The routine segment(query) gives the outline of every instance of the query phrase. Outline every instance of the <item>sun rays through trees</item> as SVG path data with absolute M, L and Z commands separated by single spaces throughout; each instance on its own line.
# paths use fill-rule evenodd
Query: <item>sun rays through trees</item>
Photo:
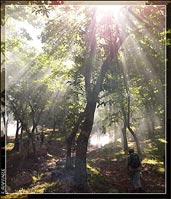
M 165 147 L 162 141 L 166 141 L 165 128 L 165 115 L 166 63 L 165 18 L 166 10 L 165 6 L 159 5 L 68 5 L 46 5 L 42 7 L 37 5 L 6 5 L 6 22 L 4 26 L 6 30 L 5 43 L 6 99 L 6 115 L 7 119 L 13 118 L 17 123 L 17 127 L 14 131 L 15 137 L 13 153 L 22 154 L 23 145 L 29 148 L 22 157 L 26 159 L 33 155 L 36 161 L 40 161 L 39 153 L 48 152 L 50 146 L 62 151 L 62 156 L 53 151 L 57 160 L 57 164 L 61 163 L 63 169 L 72 173 L 72 180 L 74 181 L 73 190 L 79 193 L 91 192 L 91 189 L 100 190 L 92 184 L 94 180 L 90 174 L 98 175 L 99 179 L 106 182 L 113 173 L 107 166 L 102 173 L 103 164 L 112 163 L 116 170 L 118 166 L 114 161 L 124 161 L 128 152 L 128 147 L 134 147 L 144 161 L 144 169 L 148 163 L 160 162 L 160 171 L 164 170 L 163 158 L 165 153 Z M 102 156 L 96 157 L 102 149 Z M 47 158 L 44 162 L 54 155 L 50 154 Z M 60 150 L 56 143 L 61 144 Z M 98 167 L 97 172 L 93 165 Z M 111 155 L 108 150 L 112 151 Z

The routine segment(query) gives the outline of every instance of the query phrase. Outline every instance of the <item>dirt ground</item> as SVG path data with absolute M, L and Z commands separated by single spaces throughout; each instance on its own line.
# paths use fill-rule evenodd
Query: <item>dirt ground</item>
M 69 193 L 76 192 L 72 186 L 68 187 L 68 185 L 64 182 L 71 180 L 71 177 L 73 177 L 73 172 L 64 173 L 65 171 L 64 167 L 65 163 L 65 151 L 64 143 L 59 140 L 50 140 L 52 141 L 47 141 L 42 145 L 38 149 L 35 156 L 31 153 L 26 159 L 22 159 L 21 153 L 15 153 L 11 150 L 7 150 L 7 183 L 8 189 L 6 190 L 10 193 Z M 111 150 L 107 151 L 93 147 L 89 147 L 87 155 L 88 162 L 91 166 L 90 171 L 89 179 L 92 193 L 128 193 L 130 190 L 130 185 L 129 176 L 126 167 L 125 159 L 121 157 L 120 159 L 112 158 L 111 155 Z M 143 187 L 143 191 L 146 193 L 165 193 L 165 178 L 164 173 L 159 172 L 156 168 L 147 164 L 142 164 L 142 172 L 141 179 Z M 61 178 L 53 178 L 53 175 L 55 172 L 59 174 Z M 28 184 L 23 185 L 19 182 L 21 182 L 21 177 L 25 183 L 28 179 Z M 29 181 L 30 177 L 31 175 L 32 182 Z

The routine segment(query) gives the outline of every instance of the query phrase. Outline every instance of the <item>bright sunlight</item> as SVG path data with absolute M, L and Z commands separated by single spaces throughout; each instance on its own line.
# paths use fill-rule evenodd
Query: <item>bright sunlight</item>
M 6 168 L 7 174 L 7 193 L 128 193 L 133 192 L 162 193 L 166 191 L 165 161 L 166 147 L 165 107 L 166 63 L 165 18 L 166 8 L 162 5 L 145 5 L 145 2 L 126 2 L 122 5 L 118 2 L 68 2 L 45 1 L 40 5 L 6 5 L 4 22 L 5 36 L 2 45 L 5 56 L 5 73 L 6 87 L 3 93 L 3 110 L 1 122 L 3 126 L 1 137 L 7 140 L 3 147 L 7 154 Z M 131 185 L 132 178 L 127 174 L 125 161 L 128 157 L 128 152 L 138 154 L 143 163 L 141 168 L 144 178 L 140 178 L 139 163 L 137 171 L 143 187 L 138 183 L 138 189 Z
M 98 23 L 103 22 L 105 21 L 103 21 L 104 17 L 114 17 L 116 21 L 118 18 L 121 11 L 122 13 L 121 8 L 122 10 L 123 6 L 117 5 L 113 5 L 107 6 L 109 5 L 105 5 L 101 6 L 97 6 L 96 18 L 96 22 Z

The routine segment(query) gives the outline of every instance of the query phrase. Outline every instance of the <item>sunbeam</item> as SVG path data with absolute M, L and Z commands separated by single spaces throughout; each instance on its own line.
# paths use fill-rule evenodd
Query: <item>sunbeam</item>
M 6 81 L 3 106 L 4 106 L 2 136 L 7 138 L 6 149 L 8 156 L 7 175 L 8 192 L 31 193 L 127 193 L 136 191 L 142 192 L 144 188 L 139 184 L 138 190 L 129 187 L 128 176 L 124 175 L 125 161 L 129 151 L 130 155 L 127 166 L 132 174 L 131 165 L 132 158 L 139 156 L 135 174 L 141 175 L 140 168 L 152 184 L 158 182 L 156 186 L 145 186 L 145 193 L 164 193 L 166 175 L 164 177 L 165 150 L 166 137 L 165 116 L 166 56 L 166 37 L 165 33 L 166 25 L 166 6 L 156 6 L 152 5 L 146 6 L 146 2 L 103 2 L 94 1 L 84 2 L 47 1 L 37 5 L 14 5 L 6 6 L 5 28 L 6 32 L 4 48 Z M 21 182 L 25 176 L 31 179 L 26 188 Z
M 105 22 L 105 18 L 112 17 L 114 17 L 116 21 L 118 19 L 118 15 L 120 15 L 121 9 L 124 6 L 116 5 L 111 5 L 109 6 L 105 5 L 103 6 L 95 6 L 97 7 L 96 16 L 96 21 L 97 23 L 101 23 Z

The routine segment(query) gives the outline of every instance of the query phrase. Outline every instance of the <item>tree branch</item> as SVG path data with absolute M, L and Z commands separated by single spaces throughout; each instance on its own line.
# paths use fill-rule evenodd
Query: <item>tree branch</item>
M 68 137 L 67 140 L 73 140 L 81 124 L 81 121 L 84 119 L 85 115 L 85 111 L 81 113 L 80 114 L 75 125 L 74 124 L 74 128 L 73 128 L 71 133 Z M 85 109 L 86 111 L 86 108 Z
M 103 82 L 105 75 L 109 67 L 112 62 L 112 60 L 116 57 L 119 50 L 122 45 L 128 36 L 128 34 L 126 34 L 123 36 L 119 35 L 119 36 L 115 38 L 115 40 L 111 46 L 109 55 L 107 57 L 103 63 L 101 67 L 99 75 L 97 79 L 96 84 L 94 88 L 95 98 L 97 100 L 98 95 L 101 89 L 101 86 Z

